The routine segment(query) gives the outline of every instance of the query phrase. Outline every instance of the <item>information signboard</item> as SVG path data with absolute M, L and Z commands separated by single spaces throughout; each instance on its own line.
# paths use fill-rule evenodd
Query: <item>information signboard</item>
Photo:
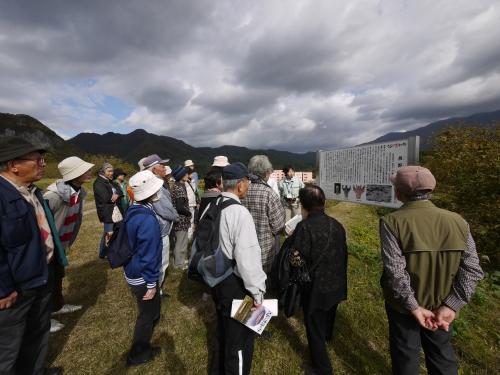
M 395 208 L 400 207 L 402 203 L 396 199 L 389 177 L 394 174 L 399 167 L 418 164 L 419 146 L 419 136 L 401 140 L 375 144 L 371 144 L 329 151 L 318 151 L 317 157 L 318 177 L 319 185 L 324 191 L 327 199 L 354 202 Z

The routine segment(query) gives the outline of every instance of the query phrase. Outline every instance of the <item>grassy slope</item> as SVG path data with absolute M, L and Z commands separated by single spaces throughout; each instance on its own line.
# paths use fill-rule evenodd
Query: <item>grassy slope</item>
M 181 272 L 171 270 L 164 288 L 171 296 L 162 304 L 162 317 L 152 341 L 163 348 L 162 353 L 153 363 L 126 371 L 124 367 L 125 357 L 131 339 L 136 312 L 134 302 L 120 270 L 110 270 L 106 263 L 97 258 L 97 245 L 102 231 L 94 212 L 86 216 L 79 238 L 69 254 L 70 264 L 64 286 L 68 303 L 82 303 L 84 307 L 83 311 L 61 317 L 66 326 L 62 331 L 51 336 L 49 358 L 52 365 L 62 365 L 68 374 L 206 374 L 209 353 L 207 349 L 214 333 L 214 311 L 211 300 L 203 301 L 201 297 L 204 289 L 188 280 Z M 381 270 L 378 247 L 377 216 L 371 207 L 342 203 L 337 205 L 329 204 L 329 213 L 341 221 L 348 230 L 350 251 L 349 268 L 349 298 L 339 308 L 334 343 L 328 347 L 334 366 L 338 374 L 388 374 L 390 370 L 387 337 L 387 325 L 378 281 Z M 498 301 L 485 282 L 475 302 L 464 310 L 457 325 L 459 329 L 455 341 L 463 374 L 499 374 L 500 368 L 496 355 L 498 348 Z M 275 334 L 271 341 L 256 341 L 253 369 L 254 374 L 301 374 L 300 364 L 308 357 L 305 333 L 300 317 L 287 320 L 282 317 L 272 319 L 270 329 Z

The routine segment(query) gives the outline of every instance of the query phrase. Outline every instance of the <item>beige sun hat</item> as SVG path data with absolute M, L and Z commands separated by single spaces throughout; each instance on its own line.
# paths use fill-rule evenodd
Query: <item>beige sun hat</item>
M 94 164 L 89 163 L 75 156 L 71 156 L 61 161 L 58 165 L 58 169 L 62 177 L 64 182 L 70 181 L 81 176 L 93 167 L 94 167 Z
M 160 190 L 163 185 L 163 181 L 155 176 L 152 172 L 148 170 L 144 170 L 136 173 L 129 180 L 129 184 L 133 191 L 134 195 L 134 199 L 137 201 L 142 201 L 152 196 Z
M 230 164 L 227 156 L 215 156 L 214 159 L 212 166 L 215 167 L 224 167 Z
M 189 167 L 194 166 L 194 162 L 190 159 L 189 159 L 185 161 L 184 164 L 185 167 Z

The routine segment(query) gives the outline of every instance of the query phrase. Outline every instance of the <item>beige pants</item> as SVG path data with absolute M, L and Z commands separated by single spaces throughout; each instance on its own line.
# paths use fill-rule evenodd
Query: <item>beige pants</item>
M 301 214 L 301 208 L 299 203 L 295 204 L 289 205 L 291 204 L 286 204 L 284 205 L 286 217 L 286 221 L 288 221 L 292 218 L 296 216 Z

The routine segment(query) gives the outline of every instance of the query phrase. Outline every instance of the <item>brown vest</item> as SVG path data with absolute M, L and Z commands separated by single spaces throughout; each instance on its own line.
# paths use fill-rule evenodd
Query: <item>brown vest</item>
M 460 215 L 437 207 L 429 200 L 407 202 L 398 210 L 386 216 L 381 219 L 395 236 L 399 243 L 406 260 L 406 270 L 410 276 L 411 287 L 420 306 L 432 310 L 440 306 L 450 292 L 453 281 L 459 266 L 462 254 L 467 248 L 468 227 L 466 222 Z M 408 312 L 393 296 L 382 275 L 382 282 L 386 302 L 398 311 Z

